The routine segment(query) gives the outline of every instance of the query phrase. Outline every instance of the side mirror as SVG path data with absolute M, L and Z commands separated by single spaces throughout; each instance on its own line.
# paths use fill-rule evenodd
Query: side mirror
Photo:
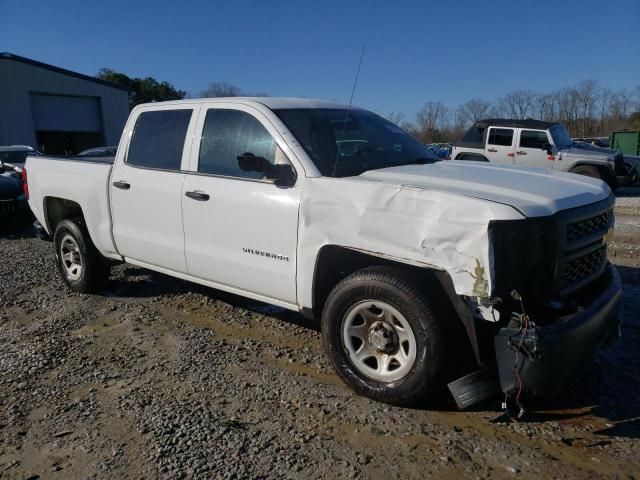
M 285 186 L 292 186 L 295 182 L 295 172 L 291 165 L 284 164 L 280 165 L 273 165 L 263 157 L 257 156 L 249 152 L 237 156 L 238 163 L 241 170 L 246 171 L 250 171 L 263 173 L 266 179 L 272 180 L 276 185 Z
M 264 157 L 256 156 L 252 153 L 248 152 L 242 154 L 237 157 L 238 164 L 241 170 L 248 172 L 260 172 L 264 173 L 267 167 L 266 166 L 268 163 Z
M 548 155 L 553 155 L 553 147 L 550 143 L 546 142 L 547 143 L 543 143 L 541 149 L 546 151 Z

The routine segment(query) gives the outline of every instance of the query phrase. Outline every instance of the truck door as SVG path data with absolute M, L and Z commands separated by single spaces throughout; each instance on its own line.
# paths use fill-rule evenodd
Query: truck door
M 185 253 L 189 274 L 218 284 L 228 290 L 237 289 L 281 302 L 296 303 L 296 255 L 299 207 L 301 192 L 300 182 L 292 187 L 281 187 L 266 179 L 262 173 L 241 170 L 237 156 L 249 154 L 262 157 L 272 164 L 291 164 L 278 143 L 279 134 L 264 115 L 252 107 L 235 104 L 217 103 L 202 107 L 196 137 L 199 141 L 193 146 L 190 172 L 186 177 L 182 202 L 184 219 Z
M 494 127 L 490 127 L 487 135 L 487 139 L 485 149 L 485 155 L 489 161 L 506 164 L 513 164 L 515 155 L 514 150 L 514 136 L 515 129 L 511 128 Z
M 542 168 L 553 168 L 553 155 L 550 160 L 548 159 L 549 155 L 544 147 L 550 143 L 547 132 L 543 130 L 520 129 L 519 136 L 515 153 L 515 164 L 521 166 L 526 166 Z
M 131 119 L 123 135 L 131 136 L 128 148 L 119 148 L 109 185 L 114 239 L 119 253 L 129 260 L 179 272 L 186 272 L 181 204 L 182 191 L 185 175 L 182 171 L 188 164 L 192 134 L 196 121 L 193 107 L 184 105 L 146 109 Z

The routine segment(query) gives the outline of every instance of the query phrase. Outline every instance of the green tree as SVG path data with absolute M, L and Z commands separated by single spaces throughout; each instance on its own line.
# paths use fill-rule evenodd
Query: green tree
M 171 83 L 165 81 L 159 82 L 154 77 L 136 78 L 132 78 L 124 74 L 108 68 L 103 68 L 98 73 L 97 78 L 128 88 L 130 91 L 129 103 L 130 101 L 130 109 L 139 104 L 157 101 L 177 100 L 185 98 L 186 91 L 177 90 Z

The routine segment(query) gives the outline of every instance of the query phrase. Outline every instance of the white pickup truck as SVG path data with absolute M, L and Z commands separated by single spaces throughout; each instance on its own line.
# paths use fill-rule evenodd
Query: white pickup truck
M 618 274 L 606 257 L 606 239 L 613 226 L 613 196 L 604 181 L 564 173 L 455 161 L 440 162 L 425 147 L 390 122 L 364 109 L 314 100 L 262 98 L 192 100 L 140 105 L 131 112 L 114 159 L 103 161 L 29 157 L 26 166 L 30 206 L 40 225 L 42 235 L 52 237 L 60 275 L 71 290 L 100 293 L 113 262 L 125 262 L 286 308 L 320 319 L 326 350 L 339 375 L 358 393 L 393 404 L 413 404 L 432 391 L 439 382 L 452 380 L 451 365 L 461 377 L 448 385 L 461 408 L 498 391 L 498 383 L 506 395 L 555 393 L 575 369 L 588 360 L 597 345 L 616 336 L 620 319 L 621 288 Z

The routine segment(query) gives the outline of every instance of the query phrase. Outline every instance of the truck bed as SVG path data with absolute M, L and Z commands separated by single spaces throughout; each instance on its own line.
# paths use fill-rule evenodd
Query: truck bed
M 108 184 L 114 157 L 86 158 L 77 157 L 29 156 L 25 165 L 28 174 L 29 196 L 29 206 L 38 220 L 50 235 L 55 234 L 50 221 L 57 207 L 53 205 L 60 199 L 65 199 L 67 206 L 71 201 L 80 206 L 85 218 L 87 228 L 96 246 L 104 255 L 118 257 L 111 233 L 111 225 Z

